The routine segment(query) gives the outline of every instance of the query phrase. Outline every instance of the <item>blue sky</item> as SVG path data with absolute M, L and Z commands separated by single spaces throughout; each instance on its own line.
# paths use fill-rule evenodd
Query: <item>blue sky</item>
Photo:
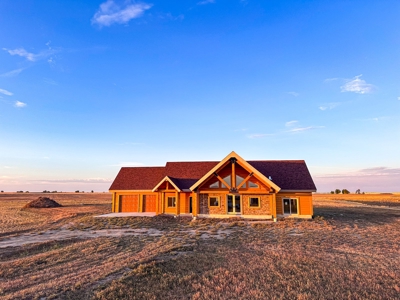
M 0 189 L 5 191 L 80 190 L 106 191 L 121 166 L 164 165 L 166 161 L 220 160 L 233 150 L 246 159 L 305 159 L 320 192 L 329 191 L 336 188 L 367 191 L 400 191 L 400 32 L 400 1 L 243 1 L 237 0 L 173 1 L 32 1 L 1 0 L 0 9 Z

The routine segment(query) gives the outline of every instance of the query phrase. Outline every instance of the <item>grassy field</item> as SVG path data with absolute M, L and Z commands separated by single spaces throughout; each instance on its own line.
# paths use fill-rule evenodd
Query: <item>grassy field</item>
M 49 194 L 52 198 L 62 204 L 63 208 L 19 210 L 22 206 L 39 194 L 0 194 L 0 299 L 400 299 L 400 211 L 398 206 L 386 203 L 397 203 L 399 199 L 384 195 L 380 198 L 353 198 L 346 195 L 315 195 L 315 218 L 311 220 L 300 220 L 288 219 L 275 222 L 244 222 L 236 219 L 222 220 L 205 219 L 193 221 L 189 218 L 158 217 L 152 218 L 93 218 L 94 215 L 111 211 L 111 196 L 107 194 Z M 2 243 L 15 241 L 22 238 L 26 241 L 45 237 L 45 241 L 17 246 L 2 247 Z M 70 237 L 60 240 L 56 238 L 64 235 Z

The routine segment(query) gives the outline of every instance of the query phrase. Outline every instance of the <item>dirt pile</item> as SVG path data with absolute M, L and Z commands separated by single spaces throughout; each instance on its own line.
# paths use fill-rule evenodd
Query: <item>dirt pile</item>
M 51 199 L 47 197 L 40 197 L 30 202 L 23 207 L 24 208 L 47 208 L 62 207 L 62 205 Z

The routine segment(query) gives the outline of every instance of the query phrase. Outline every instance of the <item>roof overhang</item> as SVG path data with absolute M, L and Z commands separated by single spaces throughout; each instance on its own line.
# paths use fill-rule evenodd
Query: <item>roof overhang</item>
M 168 181 L 178 192 L 182 192 L 180 188 L 172 181 L 170 177 L 166 176 L 153 188 L 152 192 L 158 191 L 156 190 L 166 181 Z
M 234 158 L 239 162 L 239 164 L 250 172 L 253 172 L 254 175 L 266 184 L 272 187 L 276 192 L 276 193 L 280 191 L 282 189 L 273 182 L 252 166 L 246 161 L 236 153 L 233 151 L 228 155 L 219 163 L 206 174 L 190 187 L 190 190 L 193 191 L 197 188 L 211 176 L 226 163 L 227 163 L 229 159 Z

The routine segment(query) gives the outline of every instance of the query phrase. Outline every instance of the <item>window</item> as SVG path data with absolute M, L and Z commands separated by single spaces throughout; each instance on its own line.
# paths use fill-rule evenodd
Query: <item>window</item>
M 176 198 L 174 197 L 168 197 L 168 207 L 176 207 Z
M 231 175 L 229 175 L 224 178 L 223 179 L 230 187 L 231 185 Z M 226 185 L 222 184 L 224 188 L 226 187 L 224 186 Z
M 243 182 L 244 178 L 238 175 L 236 175 L 236 186 L 238 186 Z
M 283 206 L 284 214 L 298 214 L 298 199 L 294 198 L 284 198 L 283 201 Z
M 219 182 L 218 180 L 217 182 L 213 183 L 208 187 L 212 188 L 219 188 L 220 187 Z
M 248 181 L 248 184 L 249 188 L 258 188 L 259 186 L 255 183 L 251 181 Z
M 218 207 L 220 202 L 219 199 L 219 197 L 209 197 L 209 206 L 212 207 Z
M 260 198 L 258 197 L 250 197 L 249 200 L 249 206 L 252 207 L 260 207 Z

